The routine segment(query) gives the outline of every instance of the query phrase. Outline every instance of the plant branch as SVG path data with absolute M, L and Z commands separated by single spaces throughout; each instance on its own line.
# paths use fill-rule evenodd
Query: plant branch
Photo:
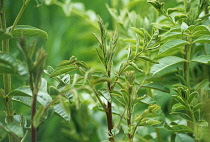
M 31 0 L 25 0 L 25 1 L 22 6 L 13 24 L 9 32 L 12 33 L 13 32 L 21 17 L 25 9 L 30 1 Z

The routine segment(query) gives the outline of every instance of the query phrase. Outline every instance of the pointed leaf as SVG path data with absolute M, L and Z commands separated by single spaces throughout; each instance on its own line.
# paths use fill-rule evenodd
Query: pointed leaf
M 50 76 L 50 77 L 54 77 L 64 74 L 66 74 L 76 69 L 74 68 L 76 67 L 74 67 L 70 65 L 66 66 L 62 66 L 58 67 L 54 70 Z
M 144 95 L 143 98 L 140 99 L 140 102 L 146 104 L 151 105 L 156 104 L 156 101 L 152 98 L 147 95 Z
M 158 59 L 159 64 L 156 64 L 152 66 L 150 73 L 154 75 L 171 66 L 178 63 L 183 62 L 186 60 L 184 59 L 179 57 L 173 56 L 167 56 L 169 57 L 165 57 L 159 60 Z
M 208 64 L 210 61 L 210 55 L 201 55 L 196 57 L 195 57 L 190 61 L 195 62 L 206 64 Z
M 144 56 L 140 56 L 139 58 L 144 60 L 147 61 L 151 62 L 152 63 L 158 64 L 160 63 L 148 57 Z
M 63 108 L 61 104 L 58 104 L 54 106 L 55 113 L 66 121 L 69 122 L 70 120 L 70 114 L 66 112 L 64 108 Z
M 172 106 L 172 110 L 171 111 L 173 112 L 182 110 L 186 110 L 186 107 L 180 103 L 177 103 Z
M 183 34 L 180 32 L 170 32 L 166 34 L 166 36 L 165 34 L 161 40 L 162 41 L 168 41 L 174 39 L 180 39 L 184 36 L 186 36 L 186 35 L 184 32 Z
M 185 102 L 181 97 L 177 95 L 173 95 L 173 98 L 178 102 L 185 106 L 187 109 L 188 107 Z
M 41 104 L 35 114 L 33 121 L 34 127 L 38 128 L 37 127 L 39 126 L 40 122 L 41 119 L 44 113 L 44 106 L 42 105 Z
M 139 68 L 135 63 L 131 62 L 130 63 L 129 65 L 131 66 L 138 71 L 142 73 L 144 73 L 144 71 Z
M 32 97 L 32 93 L 29 87 L 22 87 L 17 89 L 16 89 L 12 91 L 9 95 L 14 96 L 30 97 Z M 52 100 L 52 99 L 48 93 L 41 90 L 39 90 L 37 97 L 38 102 L 41 104 L 45 106 L 49 104 Z M 14 99 L 17 99 L 17 97 L 14 97 Z
M 161 91 L 168 93 L 170 93 L 170 90 L 168 88 L 161 84 L 157 83 L 148 83 L 150 84 L 145 84 L 141 86 L 143 87 L 153 89 Z
M 193 100 L 193 99 L 197 97 L 195 96 L 198 96 L 198 92 L 196 91 L 194 92 L 193 92 L 189 95 L 188 100 L 189 105 Z
M 195 112 L 199 110 L 200 108 L 204 106 L 204 103 L 200 103 L 196 104 L 193 108 L 193 112 Z
M 99 92 L 99 94 L 103 96 L 107 101 L 111 102 L 111 96 L 107 89 L 101 89 L 97 92 Z
M 18 63 L 14 57 L 10 54 L 6 53 L 0 53 L 0 73 L 16 73 L 18 69 Z
M 163 44 L 160 48 L 158 53 L 159 55 L 164 53 L 165 52 L 169 52 L 175 48 L 181 47 L 187 44 L 189 44 L 187 41 L 178 39 L 173 39 L 175 40 L 171 40 Z
M 47 40 L 48 36 L 48 34 L 44 31 L 34 27 L 27 25 L 17 25 L 12 33 L 13 37 L 18 38 L 22 36 L 23 35 L 25 37 L 40 37 L 46 40 Z M 10 27 L 11 28 L 10 26 L 7 30 L 9 31 Z
M 202 36 L 194 40 L 193 43 L 210 43 L 210 35 L 206 35 Z

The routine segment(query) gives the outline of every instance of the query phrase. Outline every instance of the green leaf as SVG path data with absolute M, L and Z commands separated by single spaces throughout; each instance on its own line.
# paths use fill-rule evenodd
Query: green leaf
M 11 34 L 4 32 L 1 28 L 0 31 L 0 40 L 10 39 L 12 36 Z
M 101 89 L 97 91 L 99 92 L 99 94 L 103 96 L 107 101 L 111 102 L 111 98 L 110 94 L 107 89 Z
M 197 38 L 203 35 L 207 35 L 210 34 L 210 30 L 208 26 L 206 25 L 198 25 L 200 26 L 196 26 L 193 30 L 192 33 L 193 31 L 193 38 Z
M 210 35 L 206 35 L 202 36 L 194 40 L 193 43 L 210 43 Z
M 35 114 L 33 121 L 34 127 L 37 128 L 39 126 L 40 122 L 41 119 L 44 113 L 44 106 L 42 105 L 41 104 Z
M 143 118 L 142 122 L 143 120 L 143 123 L 140 123 L 140 126 L 151 126 L 156 125 L 161 123 L 161 122 L 157 120 L 148 119 L 147 118 L 145 122 Z
M 163 42 L 168 41 L 173 39 L 177 39 L 180 38 L 180 40 L 183 36 L 187 36 L 186 35 L 184 32 L 183 34 L 180 32 L 168 32 L 167 34 L 162 37 L 161 41 Z
M 198 97 L 198 92 L 196 91 L 194 92 L 193 92 L 189 95 L 188 99 L 188 103 L 191 104 L 191 102 L 192 102 L 194 98 L 196 98 L 197 95 Z
M 28 97 L 32 97 L 32 93 L 29 87 L 23 87 L 16 89 L 12 91 L 9 95 L 12 96 L 17 96 Z M 37 97 L 38 102 L 43 105 L 45 106 L 49 104 L 52 100 L 52 99 L 48 93 L 41 90 L 39 90 Z M 19 97 L 20 100 L 19 101 L 23 100 L 21 99 L 23 98 Z M 17 99 L 17 97 L 14 97 L 14 99 Z
M 193 132 L 192 129 L 187 126 L 183 125 L 175 125 L 169 126 L 167 123 L 166 125 L 165 123 L 164 128 L 170 131 L 177 132 L 181 132 L 188 133 L 186 132 L 192 133 Z
M 210 55 L 202 55 L 192 58 L 193 59 L 190 61 L 195 62 L 206 64 L 208 64 L 210 61 Z
M 50 77 L 54 77 L 64 74 L 66 74 L 76 69 L 74 68 L 76 67 L 74 67 L 70 65 L 66 66 L 62 66 L 58 67 L 54 70 L 50 76 Z
M 177 21 L 184 18 L 188 18 L 186 14 L 181 14 L 177 15 L 174 17 L 175 21 Z
M 144 95 L 140 100 L 141 103 L 151 105 L 156 104 L 156 101 L 152 98 L 147 95 Z
M 160 63 L 148 57 L 144 56 L 140 56 L 139 58 L 144 60 L 147 61 L 151 62 L 152 63 L 158 64 Z
M 176 133 L 175 142 L 195 142 L 195 140 L 191 137 L 189 135 L 185 134 L 178 133 L 177 135 Z
M 10 54 L 6 53 L 0 53 L 0 73 L 17 73 L 18 69 L 18 63 L 14 57 Z
M 13 133 L 19 137 L 23 137 L 24 134 L 23 129 L 18 123 L 12 122 L 14 123 L 8 123 L 6 126 L 7 131 Z
M 184 22 L 182 22 L 181 27 L 182 34 L 188 27 L 188 25 Z
M 144 71 L 139 68 L 135 63 L 131 62 L 128 64 L 138 71 L 142 73 L 144 73 Z
M 154 75 L 173 65 L 179 63 L 183 62 L 186 60 L 184 59 L 179 57 L 173 56 L 167 56 L 169 57 L 165 57 L 159 60 L 158 59 L 159 64 L 156 64 L 152 66 L 150 73 L 153 75 Z
M 52 86 L 50 86 L 49 89 L 49 94 L 52 95 L 56 96 L 60 93 L 58 89 L 56 87 Z
M 188 42 L 184 40 L 174 39 L 175 40 L 171 40 L 163 44 L 160 48 L 158 54 L 161 55 L 159 54 L 164 54 L 165 52 L 169 52 L 175 48 L 181 47 L 187 44 L 190 44 Z
M 29 107 L 31 107 L 32 101 L 32 97 L 20 96 L 13 96 L 12 100 L 19 102 Z
M 200 120 L 197 122 L 198 126 L 203 127 L 208 127 L 208 122 L 205 120 Z
M 161 84 L 157 83 L 148 83 L 150 84 L 145 84 L 141 86 L 143 87 L 153 89 L 161 91 L 168 93 L 170 93 L 170 90 L 168 88 Z
M 70 113 L 67 113 L 64 108 L 63 108 L 61 104 L 58 104 L 54 106 L 55 113 L 66 121 L 69 122 L 70 120 Z
M 193 107 L 193 112 L 195 112 L 199 110 L 200 108 L 204 106 L 204 103 L 199 103 L 194 106 Z
M 173 95 L 173 97 L 176 101 L 180 103 L 187 108 L 188 108 L 187 104 L 185 102 L 181 97 L 177 95 Z
M 192 122 L 192 118 L 184 112 L 185 113 L 179 112 L 172 112 L 169 114 L 175 115 L 181 117 L 181 118 L 186 120 L 190 122 Z
M 22 36 L 27 37 L 40 37 L 46 40 L 47 40 L 48 36 L 48 34 L 44 31 L 40 29 L 27 25 L 17 25 L 12 33 L 13 37 L 18 38 Z M 9 31 L 11 27 L 10 26 L 7 30 Z
M 183 105 L 179 103 L 177 103 L 172 106 L 172 110 L 171 111 L 173 112 L 182 110 L 186 110 L 186 106 Z

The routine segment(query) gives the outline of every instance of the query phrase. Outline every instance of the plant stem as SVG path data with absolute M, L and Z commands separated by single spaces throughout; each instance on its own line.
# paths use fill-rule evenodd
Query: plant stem
M 12 33 L 13 32 L 15 27 L 18 23 L 25 9 L 30 1 L 31 0 L 26 0 L 23 4 L 14 22 L 9 32 Z
M 3 74 L 3 81 L 5 94 L 4 98 L 5 98 L 6 115 L 7 124 L 8 123 L 10 123 L 14 121 L 13 105 L 12 101 L 12 97 L 7 95 L 11 92 L 11 75 L 9 74 Z M 6 21 L 4 9 L 4 0 L 0 0 L 0 17 L 1 29 L 6 32 Z M 2 51 L 5 53 L 9 53 L 9 39 L 6 39 L 2 40 Z M 9 138 L 9 142 L 15 142 L 17 139 L 10 133 L 8 133 Z
M 36 127 L 34 125 L 34 118 L 36 111 L 37 93 L 38 95 L 38 84 L 33 82 L 35 82 L 34 80 L 32 72 L 30 75 L 30 86 L 32 93 L 33 98 L 31 108 L 31 113 L 32 111 L 31 118 L 31 142 L 36 142 Z
M 113 126 L 112 115 L 112 102 L 107 101 L 107 105 L 106 112 L 107 120 L 109 135 L 109 140 L 110 142 L 114 142 L 114 138 L 111 136 L 113 136 L 112 133 Z M 111 94 L 111 90 L 112 92 L 111 87 L 111 83 L 109 82 L 107 82 L 107 87 L 110 94 Z M 108 77 L 111 77 L 111 71 L 110 70 L 112 69 L 108 70 L 107 69 L 107 73 Z

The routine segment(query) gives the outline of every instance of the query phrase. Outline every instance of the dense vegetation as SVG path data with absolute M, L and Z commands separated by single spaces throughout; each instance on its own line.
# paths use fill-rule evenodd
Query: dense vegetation
M 104 1 L 66 0 L 25 0 L 16 2 L 0 0 L 0 38 L 1 42 L 0 61 L 0 141 L 5 142 L 55 142 L 59 141 L 82 142 L 123 142 L 208 142 L 210 116 L 210 101 L 209 96 L 210 84 L 209 80 L 210 42 L 209 0 L 108 0 Z

